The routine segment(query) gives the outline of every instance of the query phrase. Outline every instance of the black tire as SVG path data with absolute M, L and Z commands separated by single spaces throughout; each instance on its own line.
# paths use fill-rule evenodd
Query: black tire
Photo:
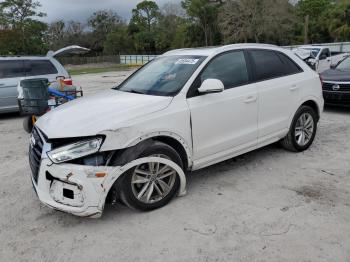
M 180 184 L 180 180 L 178 175 L 176 176 L 175 181 L 171 189 L 164 198 L 156 202 L 152 203 L 145 203 L 139 200 L 133 193 L 131 179 L 132 181 L 132 175 L 136 167 L 129 170 L 122 176 L 118 182 L 117 189 L 118 193 L 118 197 L 124 204 L 133 209 L 144 211 L 148 211 L 156 209 L 164 206 L 170 202 L 171 200 L 178 192 Z M 163 155 L 170 159 L 182 168 L 183 168 L 183 164 L 181 158 L 175 149 L 164 143 L 157 141 L 153 141 L 149 145 L 140 151 L 139 153 L 135 154 L 134 159 L 156 155 Z M 121 154 L 114 162 L 117 163 L 121 161 L 118 158 L 124 158 Z
M 318 120 L 317 115 L 314 109 L 308 106 L 301 106 L 297 111 L 294 117 L 288 133 L 287 136 L 280 141 L 281 145 L 287 150 L 294 152 L 300 152 L 304 151 L 310 147 L 314 140 L 317 130 L 317 124 Z M 304 145 L 299 145 L 296 139 L 295 132 L 296 127 L 298 119 L 305 113 L 311 115 L 314 127 L 313 132 L 309 141 Z
M 32 116 L 26 116 L 23 121 L 23 126 L 24 130 L 28 133 L 31 133 L 33 128 L 33 123 Z

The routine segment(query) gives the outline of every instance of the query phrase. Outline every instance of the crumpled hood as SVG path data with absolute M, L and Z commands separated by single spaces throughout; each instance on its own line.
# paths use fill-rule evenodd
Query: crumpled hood
M 350 72 L 343 71 L 335 69 L 331 69 L 324 71 L 321 75 L 323 80 L 325 81 L 329 81 L 346 82 L 350 82 Z
M 172 97 L 168 97 L 156 96 L 137 94 L 113 90 L 109 90 L 92 96 L 80 98 L 60 106 L 39 118 L 36 124 L 37 127 L 44 132 L 49 139 L 74 137 L 93 136 L 107 130 L 121 128 L 124 122 L 164 109 L 170 104 Z

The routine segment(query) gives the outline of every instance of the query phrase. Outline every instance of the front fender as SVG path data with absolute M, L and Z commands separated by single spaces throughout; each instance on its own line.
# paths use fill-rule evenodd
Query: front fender
M 99 210 L 103 210 L 106 199 L 109 192 L 117 180 L 126 172 L 132 168 L 137 166 L 141 164 L 152 162 L 156 162 L 167 165 L 175 170 L 179 176 L 180 182 L 180 187 L 178 192 L 178 196 L 184 196 L 186 193 L 186 177 L 182 168 L 172 161 L 168 159 L 157 157 L 143 157 L 145 158 L 140 158 L 132 161 L 122 166 L 116 167 L 109 171 L 108 177 L 104 180 L 102 188 L 105 189 L 101 195 L 99 203 Z
M 100 150 L 101 151 L 111 151 L 128 148 L 136 145 L 145 140 L 162 136 L 163 137 L 169 137 L 174 139 L 182 145 L 186 153 L 189 166 L 192 162 L 192 147 L 190 147 L 187 141 L 183 137 L 179 135 L 174 132 L 168 131 L 157 131 L 149 133 L 144 133 L 134 128 L 126 127 L 127 128 L 122 128 L 114 130 L 107 130 L 100 133 L 100 134 L 105 136 L 106 138 Z

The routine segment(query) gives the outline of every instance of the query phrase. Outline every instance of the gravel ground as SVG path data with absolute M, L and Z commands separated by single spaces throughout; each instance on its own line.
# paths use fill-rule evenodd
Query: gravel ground
M 322 118 L 316 139 L 310 150 L 298 154 L 287 152 L 274 144 L 188 175 L 188 193 L 185 197 L 177 198 L 164 208 L 149 213 L 140 213 L 121 206 L 107 206 L 101 219 L 78 218 L 71 215 L 54 211 L 40 204 L 32 188 L 29 177 L 30 171 L 27 159 L 28 136 L 22 128 L 22 118 L 15 114 L 0 116 L 0 178 L 0 261 L 272 261 L 350 261 L 350 127 L 350 110 L 327 108 Z M 87 95 L 112 86 L 130 73 L 130 71 L 78 76 L 74 80 L 85 88 Z

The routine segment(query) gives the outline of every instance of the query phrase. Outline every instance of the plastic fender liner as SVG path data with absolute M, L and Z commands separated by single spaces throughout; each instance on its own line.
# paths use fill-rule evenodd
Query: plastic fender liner
M 110 190 L 119 177 L 132 168 L 137 166 L 141 164 L 152 162 L 156 162 L 167 165 L 171 167 L 176 171 L 179 176 L 180 182 L 180 186 L 178 196 L 184 196 L 186 193 L 186 177 L 184 172 L 181 167 L 171 160 L 159 157 L 144 157 L 132 161 L 122 166 L 115 167 L 109 174 L 104 183 L 103 189 L 105 189 L 104 194 L 100 197 L 99 207 L 103 210 L 107 195 Z

